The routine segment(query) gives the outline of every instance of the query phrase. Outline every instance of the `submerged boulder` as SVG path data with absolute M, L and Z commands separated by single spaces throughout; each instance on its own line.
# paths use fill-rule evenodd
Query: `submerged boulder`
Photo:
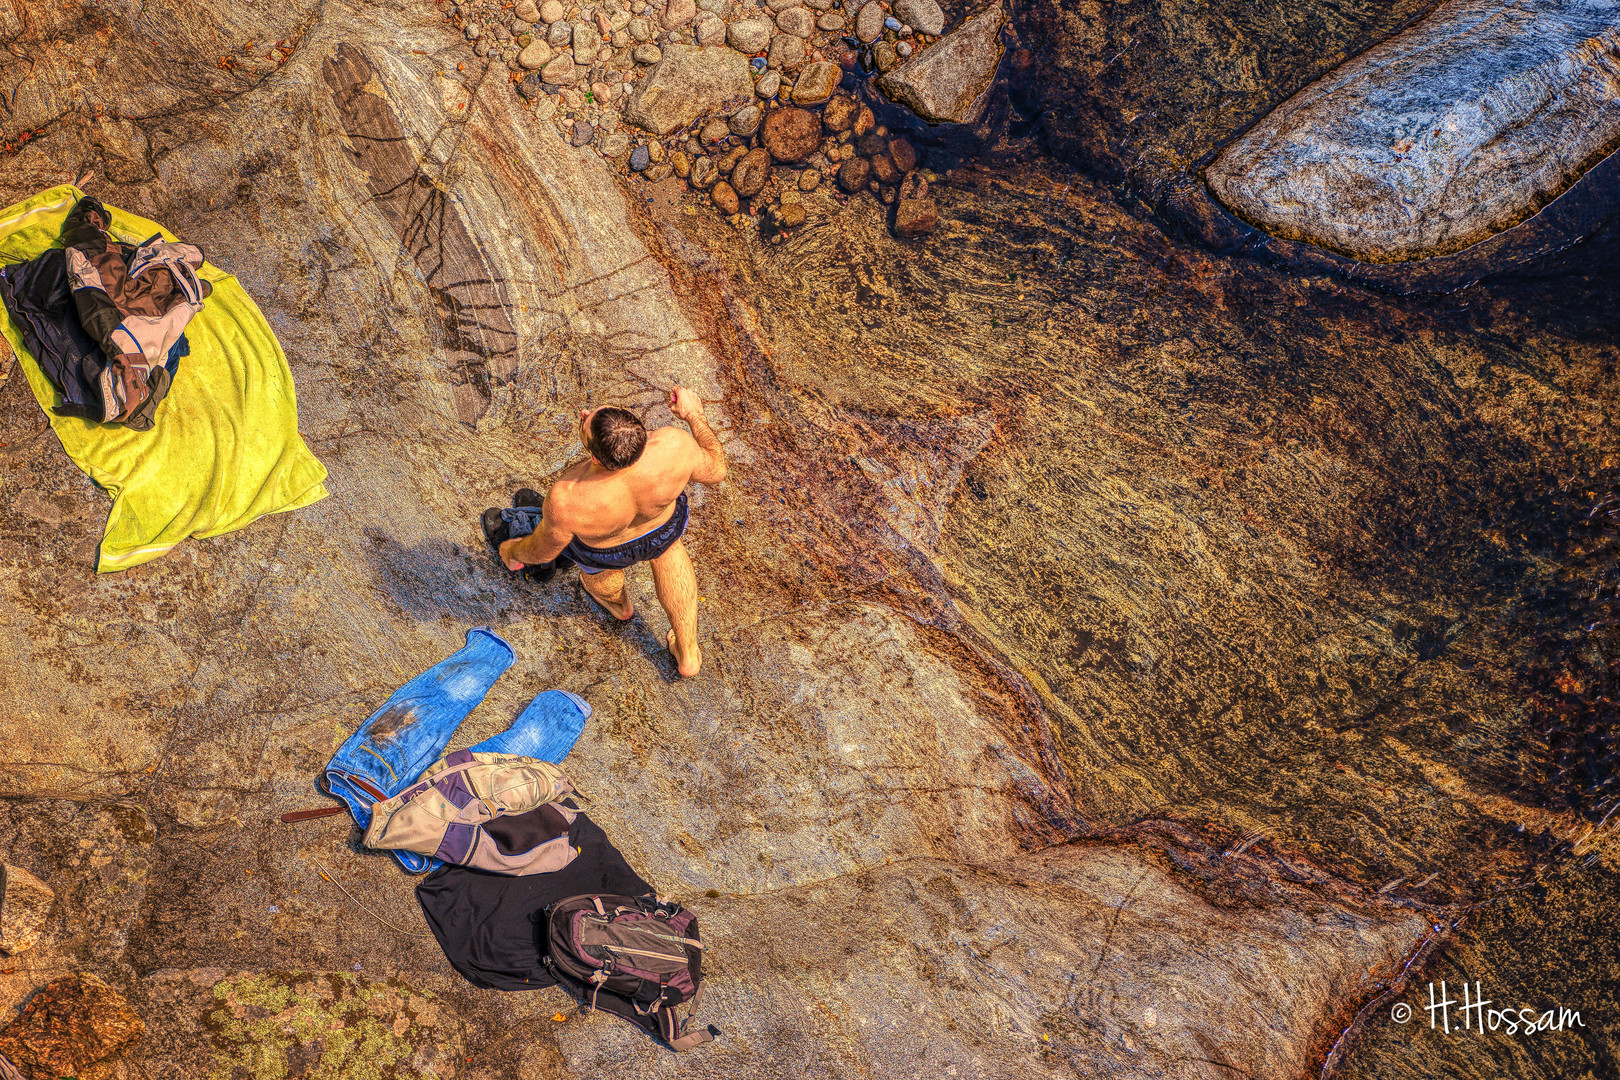
M 919 55 L 880 77 L 876 84 L 891 101 L 905 106 L 929 123 L 971 123 L 983 115 L 987 94 L 1004 51 L 999 36 L 1006 14 L 997 4 L 966 20 L 962 26 Z
M 1287 239 L 1306 241 L 1368 262 L 1398 262 L 1456 252 L 1524 220 L 1554 198 L 1620 143 L 1620 8 L 1597 0 L 1451 0 L 1423 23 L 1350 61 L 1281 105 L 1219 154 L 1206 173 L 1211 190 L 1225 205 L 1260 228 Z
M 31 1079 L 83 1076 L 93 1067 L 119 1055 L 144 1034 L 144 1023 L 120 993 L 95 975 L 83 974 L 56 980 L 34 995 L 13 1022 L 0 1032 L 0 1052 Z

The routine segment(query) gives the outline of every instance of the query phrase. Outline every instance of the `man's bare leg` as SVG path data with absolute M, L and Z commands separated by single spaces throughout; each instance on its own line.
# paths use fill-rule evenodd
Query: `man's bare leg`
M 697 588 L 693 566 L 682 541 L 678 541 L 651 563 L 654 575 L 657 598 L 669 617 L 673 629 L 668 634 L 667 643 L 682 676 L 690 677 L 699 673 L 702 657 L 696 639 L 696 616 Z
M 593 574 L 584 573 L 583 569 L 580 573 L 581 583 L 587 593 L 616 618 L 622 621 L 630 620 L 635 612 L 633 603 L 627 595 L 625 573 L 621 571 L 605 571 Z

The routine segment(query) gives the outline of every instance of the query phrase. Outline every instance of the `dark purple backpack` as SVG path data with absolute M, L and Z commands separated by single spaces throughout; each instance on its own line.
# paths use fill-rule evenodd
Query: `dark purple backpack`
M 702 992 L 702 948 L 696 916 L 678 903 L 649 896 L 636 897 L 604 894 L 575 896 L 558 902 L 547 910 L 549 953 L 545 962 L 558 983 L 585 1006 L 617 1015 L 681 1052 L 712 1040 L 720 1032 L 711 1026 L 686 1034 L 688 1019 L 677 1022 L 676 1013 L 682 1004 L 695 1007 Z

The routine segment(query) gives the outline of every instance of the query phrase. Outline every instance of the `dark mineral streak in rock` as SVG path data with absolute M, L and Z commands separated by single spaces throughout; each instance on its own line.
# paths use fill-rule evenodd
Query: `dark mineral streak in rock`
M 511 322 L 506 285 L 469 231 L 448 191 L 421 170 L 412 147 L 361 49 L 345 43 L 321 68 L 350 141 L 350 154 L 366 177 L 372 201 L 399 232 L 401 250 L 411 257 L 438 307 L 439 342 L 450 366 L 457 414 L 463 424 L 474 425 L 483 416 L 491 401 L 491 384 L 509 381 L 517 371 L 517 336 Z

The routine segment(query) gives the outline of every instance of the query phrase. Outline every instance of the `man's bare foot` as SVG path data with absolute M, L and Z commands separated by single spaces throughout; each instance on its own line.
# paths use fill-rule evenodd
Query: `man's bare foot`
M 667 632 L 666 640 L 669 650 L 676 661 L 679 674 L 685 677 L 691 677 L 697 675 L 700 671 L 702 659 L 700 649 L 694 644 L 689 659 L 683 659 L 677 650 L 674 629 Z

